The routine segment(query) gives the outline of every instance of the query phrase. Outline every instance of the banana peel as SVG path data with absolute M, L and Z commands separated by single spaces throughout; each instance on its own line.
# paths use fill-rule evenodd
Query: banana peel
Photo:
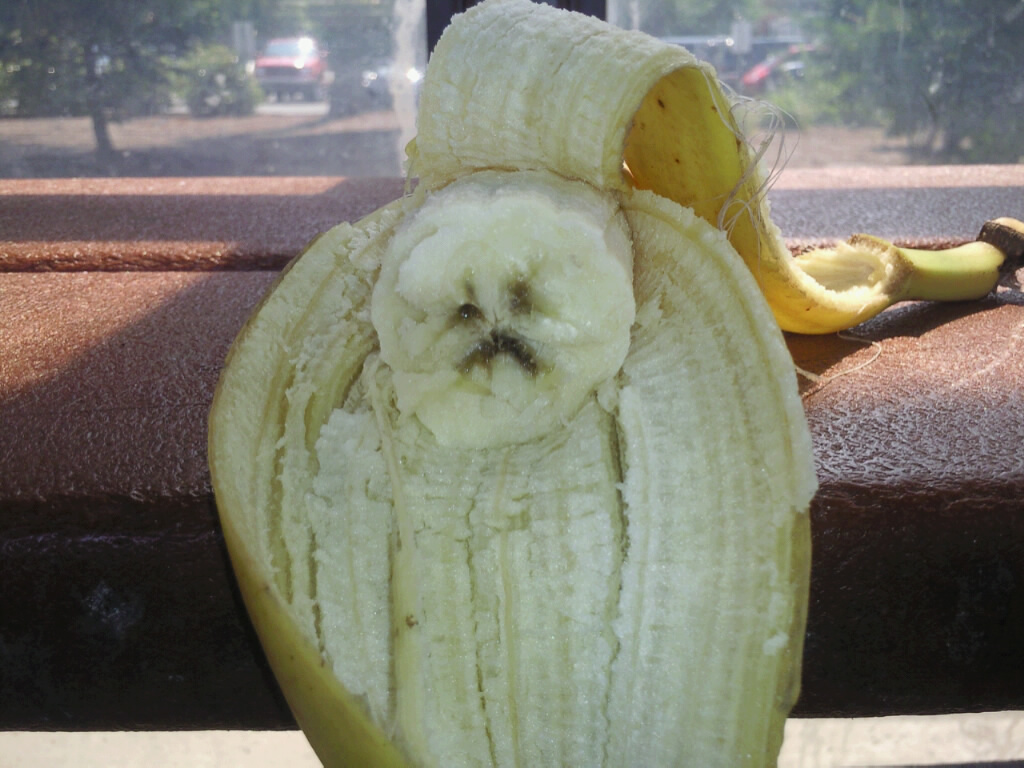
M 750 276 L 720 233 L 686 210 L 649 192 L 617 198 L 632 236 L 637 310 L 630 347 L 619 373 L 597 386 L 567 423 L 521 443 L 444 447 L 415 417 L 403 419 L 386 387 L 393 373 L 376 361 L 371 310 L 373 287 L 394 232 L 422 202 L 414 196 L 353 226 L 343 225 L 320 237 L 287 271 L 236 340 L 215 397 L 210 426 L 211 471 L 227 543 L 248 610 L 288 702 L 318 755 L 329 765 L 470 765 L 474 739 L 483 763 L 508 764 L 516 752 L 531 764 L 634 764 L 769 765 L 778 753 L 785 718 L 797 695 L 809 566 L 809 523 L 805 512 L 814 488 L 810 443 L 786 347 Z M 487 646 L 501 650 L 496 658 L 463 636 L 494 611 L 483 601 L 471 622 L 457 614 L 485 594 L 504 605 Z M 472 734 L 448 739 L 435 713 L 486 719 Z M 476 566 L 444 553 L 467 546 L 463 524 L 480 537 Z M 444 684 L 468 657 L 472 680 L 448 690 Z M 444 510 L 467 503 L 492 517 L 480 520 Z M 365 673 L 376 653 L 351 650 L 376 635 L 378 668 Z M 442 495 L 448 477 L 475 489 Z M 375 578 L 389 590 L 383 598 L 365 596 Z M 325 509 L 319 500 L 335 485 L 338 504 Z M 511 650 L 530 664 L 498 663 Z M 591 685 L 596 694 L 577 701 L 580 685 Z M 522 671 L 506 682 L 509 666 Z
M 918 261 L 881 253 L 859 235 L 839 248 L 793 258 L 771 218 L 768 193 L 770 168 L 761 166 L 762 152 L 746 140 L 731 98 L 710 66 L 683 49 L 637 33 L 611 29 L 594 19 L 578 20 L 569 32 L 551 16 L 522 1 L 470 10 L 467 15 L 478 22 L 452 25 L 437 44 L 422 95 L 417 135 L 410 150 L 411 170 L 426 185 L 443 184 L 461 174 L 488 167 L 547 168 L 607 189 L 645 188 L 689 208 L 726 234 L 752 272 L 783 331 L 823 335 L 851 328 L 905 298 L 939 296 L 944 300 L 970 300 L 993 289 L 997 282 L 985 258 L 954 252 L 941 270 L 945 290 L 934 289 L 930 267 L 918 269 Z M 813 268 L 827 261 L 850 267 L 837 270 Z
M 775 765 L 787 714 L 798 696 L 810 561 L 808 507 L 815 488 L 812 446 L 781 329 L 823 332 L 863 319 L 863 292 L 925 262 L 869 240 L 853 276 L 823 259 L 792 259 L 769 219 L 762 178 L 712 69 L 675 46 L 524 0 L 488 0 L 454 19 L 435 50 L 424 84 L 417 137 L 409 150 L 416 191 L 352 225 L 342 224 L 316 239 L 286 270 L 234 341 L 210 412 L 209 465 L 226 541 L 247 608 L 296 721 L 325 765 Z M 578 387 L 563 369 L 587 372 Z M 589 279 L 604 269 L 612 282 Z

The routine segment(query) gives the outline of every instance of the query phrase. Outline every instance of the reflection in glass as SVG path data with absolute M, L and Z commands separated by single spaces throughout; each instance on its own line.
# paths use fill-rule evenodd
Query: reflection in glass
M 390 176 L 403 174 L 404 147 L 414 134 L 418 92 L 427 61 L 424 0 L 27 0 L 0 3 L 0 178 L 81 176 L 308 175 Z M 786 133 L 795 134 L 789 166 L 880 165 L 928 163 L 1019 163 L 1024 151 L 1024 0 L 720 0 L 607 0 L 607 19 L 618 26 L 642 30 L 684 47 L 713 64 L 724 82 L 742 97 L 770 101 L 791 116 Z
M 417 96 L 426 61 L 424 0 L 341 1 L 335 0 L 103 0 L 38 0 L 0 4 L 0 178 L 98 176 L 296 175 L 396 176 L 403 173 L 404 147 L 414 132 Z
M 714 64 L 721 78 L 741 96 L 769 101 L 791 115 L 790 130 L 801 138 L 789 165 L 860 165 L 942 163 L 1018 163 L 1024 160 L 1024 50 L 1024 0 L 849 0 L 608 0 L 608 20 L 622 27 L 639 29 L 683 46 Z

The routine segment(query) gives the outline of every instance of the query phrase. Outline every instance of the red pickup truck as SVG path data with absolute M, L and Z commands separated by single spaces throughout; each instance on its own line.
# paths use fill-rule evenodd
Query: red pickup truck
M 325 98 L 327 82 L 327 55 L 313 38 L 309 37 L 272 38 L 255 61 L 255 77 L 267 95 L 273 95 L 279 100 L 300 95 L 306 100 L 317 101 Z

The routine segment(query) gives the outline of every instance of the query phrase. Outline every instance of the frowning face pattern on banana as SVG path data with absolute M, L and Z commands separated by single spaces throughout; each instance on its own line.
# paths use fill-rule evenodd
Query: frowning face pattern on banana
M 635 308 L 632 290 L 632 246 L 626 222 L 614 197 L 583 183 L 568 181 L 547 172 L 480 172 L 433 194 L 401 227 L 387 249 L 373 294 L 372 319 L 380 341 L 381 357 L 393 370 L 399 410 L 422 421 L 443 445 L 481 446 L 527 441 L 568 421 L 596 386 L 619 370 L 628 350 Z

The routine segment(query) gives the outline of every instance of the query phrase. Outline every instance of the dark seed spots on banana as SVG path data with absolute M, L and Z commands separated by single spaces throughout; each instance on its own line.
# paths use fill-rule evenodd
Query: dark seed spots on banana
M 529 284 L 524 280 L 518 280 L 509 285 L 509 308 L 513 314 L 529 314 L 532 309 L 532 305 Z
M 492 334 L 497 350 L 497 354 L 506 354 L 510 356 L 530 375 L 535 375 L 538 370 L 537 362 L 528 344 L 515 337 L 496 333 Z
M 483 314 L 479 307 L 472 303 L 467 302 L 461 305 L 457 310 L 457 314 L 460 319 L 465 321 L 481 319 L 483 318 Z
M 459 367 L 461 373 L 466 374 L 470 373 L 476 366 L 483 366 L 489 369 L 491 361 L 495 354 L 493 346 L 490 341 L 482 341 L 470 349 L 470 350 L 463 358 Z
M 464 373 L 468 373 L 477 366 L 483 366 L 489 370 L 493 360 L 500 355 L 504 355 L 517 362 L 526 374 L 533 376 L 539 372 L 539 367 L 532 349 L 528 343 L 517 337 L 498 330 L 493 330 L 488 338 L 482 340 L 474 346 L 463 359 L 460 365 L 460 370 Z

